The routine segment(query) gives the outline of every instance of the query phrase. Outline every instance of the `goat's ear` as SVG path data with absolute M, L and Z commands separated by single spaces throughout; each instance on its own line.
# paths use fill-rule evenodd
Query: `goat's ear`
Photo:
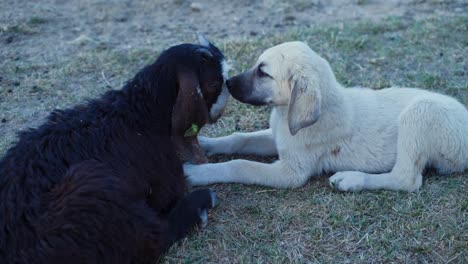
M 186 130 L 193 124 L 203 125 L 206 118 L 207 120 L 208 115 L 200 85 L 198 76 L 194 71 L 187 69 L 179 71 L 178 76 L 177 75 L 179 88 L 175 104 L 174 105 L 172 115 L 172 129 L 173 135 L 183 135 Z
M 200 45 L 208 48 L 210 46 L 210 42 L 202 33 L 198 32 L 197 33 L 198 41 Z
M 211 51 L 207 48 L 203 48 L 205 47 L 201 48 L 198 48 L 196 51 L 196 53 L 200 55 L 204 61 L 209 61 L 213 59 L 214 57 L 214 56 Z
M 319 87 L 318 80 L 313 81 L 305 75 L 301 74 L 296 74 L 291 79 L 291 83 L 292 89 L 289 103 L 288 120 L 288 124 L 291 135 L 295 135 L 299 130 L 315 123 L 319 119 L 321 108 L 321 95 Z
M 179 158 L 185 162 L 198 163 L 206 163 L 207 161 L 203 151 L 200 148 L 197 139 L 198 132 L 208 120 L 208 111 L 199 85 L 199 79 L 197 73 L 190 69 L 186 68 L 180 70 L 177 75 L 179 92 L 178 92 L 176 101 L 173 107 L 172 116 L 172 129 L 171 133 L 176 152 Z

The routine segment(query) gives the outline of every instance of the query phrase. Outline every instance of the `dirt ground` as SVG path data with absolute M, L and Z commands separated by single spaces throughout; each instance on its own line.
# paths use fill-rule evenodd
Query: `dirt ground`
M 391 16 L 445 16 L 454 13 L 466 13 L 468 5 L 464 0 L 345 0 L 296 0 L 288 1 L 266 0 L 257 1 L 251 0 L 223 0 L 215 1 L 201 0 L 197 1 L 177 0 L 171 1 L 149 0 L 136 1 L 128 0 L 83 0 L 77 1 L 57 0 L 26 1 L 22 0 L 3 0 L 0 16 L 0 28 L 4 31 L 13 26 L 24 26 L 25 31 L 32 31 L 26 36 L 5 33 L 1 35 L 2 48 L 0 58 L 4 60 L 11 58 L 43 61 L 60 59 L 60 57 L 71 56 L 82 48 L 84 42 L 99 43 L 122 49 L 131 49 L 135 47 L 147 47 L 164 46 L 194 39 L 194 32 L 202 32 L 214 39 L 231 38 L 258 38 L 264 35 L 272 35 L 298 28 L 307 27 L 312 25 L 370 19 L 377 20 Z M 39 28 L 25 25 L 28 21 L 34 24 L 41 24 Z

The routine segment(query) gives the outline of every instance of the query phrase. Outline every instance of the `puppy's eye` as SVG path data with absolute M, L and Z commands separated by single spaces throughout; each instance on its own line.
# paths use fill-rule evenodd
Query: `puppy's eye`
M 257 69 L 258 75 L 260 77 L 270 77 L 269 75 L 262 70 L 262 67 L 258 67 L 258 71 Z

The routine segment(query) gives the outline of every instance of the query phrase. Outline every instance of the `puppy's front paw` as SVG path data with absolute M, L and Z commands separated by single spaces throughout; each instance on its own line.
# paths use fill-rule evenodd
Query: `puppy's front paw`
M 331 178 L 330 176 L 329 182 L 331 187 L 337 190 L 344 191 L 360 191 L 364 188 L 365 180 L 365 173 L 354 171 L 346 171 L 342 172 L 339 172 L 335 173 Z
M 213 151 L 213 139 L 206 137 L 202 136 L 198 136 L 198 141 L 200 146 L 203 150 L 207 156 L 211 156 L 214 154 Z
M 193 175 L 195 174 L 195 167 L 200 165 L 196 165 L 189 163 L 185 163 L 184 165 L 183 163 L 183 168 L 184 174 L 189 185 L 193 185 L 192 182 Z
M 184 164 L 183 167 L 187 182 L 192 186 L 203 185 L 210 184 L 209 180 L 211 175 L 209 167 L 210 164 L 195 165 L 191 164 Z

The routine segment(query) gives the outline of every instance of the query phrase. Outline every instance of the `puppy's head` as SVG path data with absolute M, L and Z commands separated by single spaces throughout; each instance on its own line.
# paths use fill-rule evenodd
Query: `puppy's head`
M 309 48 L 308 44 L 297 42 L 287 42 L 273 47 L 265 51 L 259 58 L 253 67 L 242 73 L 229 79 L 227 83 L 229 90 L 233 97 L 242 102 L 257 105 L 288 106 L 288 123 L 290 132 L 293 136 L 301 129 L 315 123 L 319 118 L 321 110 L 322 94 L 333 74 L 327 61 L 322 58 Z
M 225 83 L 227 76 L 227 70 L 224 57 L 220 50 L 211 43 L 203 36 L 199 35 L 199 45 L 184 44 L 185 53 L 183 57 L 176 59 L 177 68 L 175 70 L 177 77 L 178 89 L 177 96 L 172 113 L 172 134 L 180 158 L 184 161 L 189 161 L 195 163 L 199 163 L 206 162 L 206 158 L 203 152 L 198 145 L 197 136 L 199 130 L 207 123 L 215 122 L 221 115 L 229 98 L 229 93 Z

